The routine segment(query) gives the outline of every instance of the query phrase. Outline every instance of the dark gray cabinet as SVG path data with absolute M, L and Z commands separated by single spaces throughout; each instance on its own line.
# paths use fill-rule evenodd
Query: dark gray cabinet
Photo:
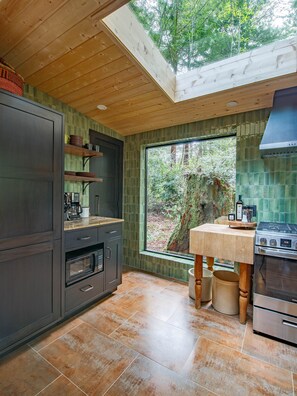
M 5 91 L 0 91 L 0 253 L 0 354 L 53 323 L 61 318 L 61 293 L 63 217 L 62 207 L 63 195 L 63 115 L 25 99 L 11 94 Z
M 99 238 L 104 244 L 104 251 L 105 273 L 105 289 L 109 291 L 114 291 L 117 287 L 122 281 L 122 223 L 115 223 L 113 224 L 107 225 L 99 228 Z
M 122 280 L 122 223 L 114 223 L 112 224 L 104 225 L 97 227 L 90 227 L 77 230 L 69 230 L 65 232 L 65 252 L 73 252 L 73 255 L 86 245 L 103 246 L 104 250 L 104 271 L 91 275 L 86 278 L 68 286 L 65 285 L 65 315 L 67 316 L 91 303 L 96 300 L 107 295 L 117 289 Z M 95 245 L 98 241 L 99 245 Z

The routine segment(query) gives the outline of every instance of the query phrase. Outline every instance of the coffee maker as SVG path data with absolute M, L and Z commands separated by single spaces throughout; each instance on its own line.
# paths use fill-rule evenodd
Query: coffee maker
M 68 192 L 64 193 L 64 220 L 73 220 L 80 219 L 80 215 L 82 211 L 80 203 L 80 194 L 76 192 Z

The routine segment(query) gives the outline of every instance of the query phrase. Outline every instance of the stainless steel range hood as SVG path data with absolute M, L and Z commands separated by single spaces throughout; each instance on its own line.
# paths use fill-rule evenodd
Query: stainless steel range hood
M 269 117 L 267 125 L 261 142 L 259 147 L 262 157 L 269 156 L 289 155 L 290 154 L 297 153 L 297 87 L 276 91 L 274 97 L 273 108 Z

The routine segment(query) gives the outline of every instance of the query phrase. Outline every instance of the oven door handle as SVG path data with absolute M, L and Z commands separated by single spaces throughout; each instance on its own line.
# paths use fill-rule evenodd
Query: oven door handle
M 282 321 L 283 325 L 290 327 L 296 328 L 297 330 L 297 322 L 296 324 L 285 320 Z
M 283 258 L 292 259 L 297 259 L 297 255 L 296 252 L 285 251 L 280 249 L 272 248 L 265 248 L 257 246 L 255 248 L 255 254 L 263 255 L 267 256 Z

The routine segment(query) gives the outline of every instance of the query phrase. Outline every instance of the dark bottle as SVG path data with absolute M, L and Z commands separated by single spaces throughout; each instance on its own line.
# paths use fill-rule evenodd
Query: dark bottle
M 237 202 L 236 203 L 236 219 L 237 221 L 241 221 L 243 216 L 243 205 L 242 196 L 240 195 L 239 194 L 239 198 Z

